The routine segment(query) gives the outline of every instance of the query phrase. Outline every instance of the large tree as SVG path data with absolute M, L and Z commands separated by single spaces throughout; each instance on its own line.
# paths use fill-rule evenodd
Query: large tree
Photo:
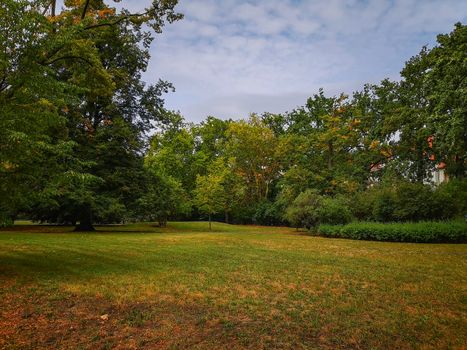
M 426 159 L 430 156 L 429 151 L 434 151 L 432 159 L 438 162 L 446 162 L 449 175 L 457 177 L 465 177 L 467 157 L 467 51 L 467 25 L 457 23 L 451 33 L 437 36 L 437 45 L 431 49 L 423 48 L 421 52 L 408 61 L 402 72 L 404 91 L 409 96 L 416 94 L 416 103 L 408 104 L 412 117 L 424 119 L 418 124 L 425 130 Z M 432 149 L 428 150 L 427 136 L 434 136 Z
M 44 179 L 46 198 L 38 198 L 33 208 L 36 218 L 50 221 L 79 222 L 78 230 L 92 230 L 94 221 L 106 222 L 123 219 L 122 214 L 130 210 L 142 189 L 144 137 L 146 132 L 164 116 L 162 94 L 172 88 L 169 83 L 161 82 L 153 86 L 145 86 L 141 79 L 141 73 L 146 69 L 149 58 L 149 46 L 153 38 L 151 32 L 142 28 L 149 28 L 158 34 L 166 24 L 182 17 L 174 11 L 177 0 L 154 0 L 142 13 L 131 13 L 125 9 L 118 11 L 101 0 L 65 1 L 65 6 L 58 14 L 55 2 L 35 1 L 26 1 L 26 11 L 35 20 L 45 24 L 44 35 L 39 35 L 44 41 L 42 51 L 35 41 L 30 44 L 32 52 L 24 55 L 31 67 L 47 67 L 40 73 L 59 87 L 74 87 L 72 94 L 73 98 L 58 104 L 52 104 L 60 118 L 62 132 L 73 145 L 71 155 L 73 161 L 67 162 L 64 170 L 65 180 L 60 186 L 50 178 Z M 38 84 L 33 94 L 41 94 L 42 85 Z M 76 177 L 71 181 L 70 176 L 77 173 L 84 174 Z M 15 11 L 24 12 L 24 5 Z M 52 93 L 53 98 L 57 98 L 57 93 Z M 43 105 L 47 101 L 39 100 Z M 13 104 L 14 111 L 18 104 Z

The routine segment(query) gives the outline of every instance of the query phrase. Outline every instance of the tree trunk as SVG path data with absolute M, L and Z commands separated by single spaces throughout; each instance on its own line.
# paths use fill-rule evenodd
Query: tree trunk
M 211 225 L 211 214 L 209 214 L 209 230 L 211 231 L 212 230 Z
M 83 208 L 79 218 L 79 224 L 76 226 L 74 231 L 79 232 L 91 232 L 96 230 L 93 226 L 92 211 L 90 206 L 85 206 L 87 207 Z
M 328 150 L 329 154 L 328 159 L 328 169 L 331 170 L 332 170 L 333 166 L 334 148 L 333 142 L 331 141 L 329 141 L 328 144 Z
M 51 17 L 55 17 L 56 11 L 56 0 L 53 0 L 51 3 Z
M 227 210 L 225 210 L 225 223 L 229 224 L 227 223 L 229 223 L 229 214 Z

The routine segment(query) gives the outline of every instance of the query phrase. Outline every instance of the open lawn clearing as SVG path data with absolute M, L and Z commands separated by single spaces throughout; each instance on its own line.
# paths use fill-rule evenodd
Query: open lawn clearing
M 218 348 L 311 349 L 451 349 L 465 348 L 467 340 L 467 245 L 385 243 L 311 237 L 292 229 L 214 224 L 212 232 L 207 231 L 207 223 L 171 223 L 164 230 L 149 224 L 99 227 L 96 233 L 72 233 L 72 228 L 55 226 L 18 226 L 0 231 L 0 349 L 214 349 Z

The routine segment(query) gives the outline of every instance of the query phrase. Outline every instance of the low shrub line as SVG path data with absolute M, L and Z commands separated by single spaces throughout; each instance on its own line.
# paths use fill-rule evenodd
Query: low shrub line
M 361 240 L 371 240 L 382 241 L 405 242 L 432 243 L 467 243 L 467 223 L 461 221 L 433 222 L 425 221 L 427 222 L 393 223 L 361 222 L 355 222 L 344 225 L 331 225 L 323 224 L 318 227 L 317 234 L 321 236 L 328 237 L 345 238 Z

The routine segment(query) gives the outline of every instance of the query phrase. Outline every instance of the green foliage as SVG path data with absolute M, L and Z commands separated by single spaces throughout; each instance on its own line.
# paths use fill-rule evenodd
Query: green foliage
M 444 220 L 463 216 L 466 210 L 465 205 L 466 193 L 465 180 L 456 180 L 434 188 L 426 184 L 414 183 L 404 181 L 391 184 L 380 184 L 351 196 L 350 199 L 352 201 L 351 210 L 354 216 L 360 220 L 372 220 L 382 222 L 401 221 L 399 222 L 410 221 Z
M 316 191 L 312 190 L 307 190 L 304 192 L 300 193 L 297 197 L 292 203 L 286 210 L 284 218 L 293 226 L 298 227 L 304 227 L 309 228 L 317 226 L 319 223 L 319 218 L 318 209 L 322 202 L 323 198 Z
M 297 227 L 305 227 L 308 229 L 318 226 L 320 224 L 346 224 L 352 220 L 352 214 L 349 208 L 348 202 L 343 196 L 332 197 L 320 195 L 315 190 L 307 190 L 299 195 L 286 210 L 284 218 L 294 226 Z
M 138 200 L 136 217 L 148 221 L 157 221 L 161 227 L 164 227 L 170 218 L 175 218 L 180 215 L 185 215 L 190 213 L 191 209 L 191 204 L 185 191 L 179 181 L 169 176 L 161 175 L 153 171 L 149 170 L 147 174 L 147 187 L 146 191 Z
M 456 177 L 464 177 L 467 152 L 465 140 L 467 139 L 466 131 L 467 99 L 467 83 L 465 77 L 467 73 L 467 25 L 458 22 L 451 33 L 437 36 L 437 46 L 431 49 L 423 48 L 419 55 L 412 58 L 406 65 L 401 73 L 407 83 L 407 90 L 412 91 L 416 90 L 418 94 L 417 99 L 411 107 L 414 112 L 412 116 L 419 112 L 420 108 L 414 108 L 416 102 L 418 107 L 423 100 L 423 122 L 430 131 L 434 137 L 433 150 L 437 160 L 446 162 L 448 173 Z
M 352 219 L 349 202 L 342 196 L 332 198 L 330 197 L 325 197 L 320 204 L 317 211 L 318 211 L 319 223 L 326 224 L 345 224 L 349 223 Z
M 318 229 L 318 234 L 327 237 L 346 238 L 362 240 L 374 240 L 383 241 L 406 242 L 431 243 L 463 243 L 467 242 L 467 223 L 461 221 L 439 222 L 427 222 L 410 223 L 388 223 L 356 222 L 342 226 L 336 225 L 320 225 Z
M 392 189 L 388 188 L 381 188 L 380 190 L 375 192 L 374 200 L 372 210 L 372 216 L 376 221 L 385 222 L 395 221 L 395 214 L 394 214 L 396 203 L 396 198 L 395 194 Z
M 438 44 L 431 49 L 425 48 L 406 63 L 400 82 L 384 80 L 379 85 L 367 85 L 352 95 L 326 96 L 322 88 L 302 106 L 289 113 L 253 115 L 247 120 L 231 121 L 210 117 L 197 125 L 186 123 L 180 113 L 165 111 L 162 95 L 174 88 L 164 80 L 146 87 L 141 75 L 147 68 L 153 33 L 160 33 L 165 25 L 181 18 L 174 10 L 177 0 L 153 0 L 143 14 L 112 8 L 109 1 L 67 1 L 57 14 L 56 1 L 28 0 L 4 0 L 0 4 L 0 216 L 4 225 L 23 213 L 36 220 L 63 223 L 79 223 L 82 229 L 92 229 L 92 223 L 111 223 L 133 219 L 158 220 L 163 227 L 168 218 L 189 215 L 193 202 L 201 214 L 225 216 L 225 221 L 273 225 L 287 221 L 295 226 L 314 227 L 320 224 L 346 224 L 353 218 L 386 222 L 448 219 L 463 216 L 466 211 L 465 165 L 466 161 L 466 26 L 458 23 L 450 34 L 438 36 Z M 435 189 L 425 184 L 431 172 L 440 163 L 446 166 L 447 175 L 458 180 Z
M 246 185 L 244 203 L 250 205 L 260 202 L 269 198 L 272 188 L 273 182 L 277 179 L 280 166 L 276 151 L 278 147 L 278 140 L 272 131 L 256 116 L 251 116 L 248 121 L 231 122 L 227 130 L 226 152 L 226 156 L 231 162 L 233 172 L 241 177 Z
M 196 183 L 196 187 L 194 191 L 194 203 L 200 212 L 208 215 L 210 227 L 211 229 L 211 215 L 224 211 L 226 204 L 225 190 L 222 183 L 223 179 L 222 177 L 216 174 L 210 174 L 205 176 L 197 176 Z
M 97 220 L 101 222 L 120 221 L 125 218 L 124 214 L 133 208 L 137 197 L 145 185 L 141 183 L 143 170 L 142 154 L 145 134 L 163 115 L 163 102 L 161 95 L 171 89 L 170 83 L 160 82 L 147 88 L 141 79 L 141 72 L 147 68 L 152 33 L 142 31 L 143 25 L 161 33 L 163 25 L 182 18 L 173 10 L 178 1 L 153 1 L 143 14 L 134 14 L 124 9 L 119 12 L 101 0 L 87 2 L 84 7 L 81 1 L 66 1 L 58 14 L 56 1 L 23 0 L 19 1 L 6 0 L 0 4 L 0 210 L 3 215 L 13 216 L 22 211 L 30 212 L 36 219 L 59 222 L 79 222 L 83 229 L 92 229 L 92 222 Z M 77 174 L 98 179 L 94 184 L 77 181 Z
M 441 184 L 435 191 L 439 205 L 438 209 L 442 210 L 450 216 L 445 215 L 448 217 L 456 217 L 463 218 L 467 213 L 467 179 L 454 179 L 446 183 Z
M 280 203 L 268 201 L 263 201 L 256 206 L 255 211 L 253 215 L 253 221 L 255 224 L 272 226 L 283 225 L 284 221 L 281 219 L 283 215 L 283 211 L 279 204 Z

